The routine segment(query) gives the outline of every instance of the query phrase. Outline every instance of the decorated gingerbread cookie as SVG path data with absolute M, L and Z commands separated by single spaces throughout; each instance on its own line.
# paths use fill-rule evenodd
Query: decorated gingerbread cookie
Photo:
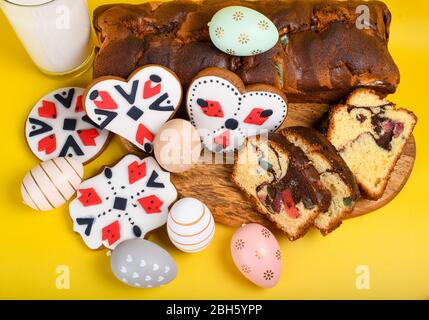
M 217 68 L 208 68 L 199 73 L 190 85 L 187 95 L 187 109 L 192 123 L 198 130 L 206 148 L 214 152 L 230 152 L 239 148 L 247 137 L 257 135 L 269 131 L 275 131 L 285 120 L 287 113 L 287 107 L 286 98 L 280 90 L 268 85 L 253 85 L 246 87 L 237 75 L 225 69 Z
M 142 160 L 134 155 L 127 155 L 113 167 L 107 167 L 98 175 L 82 183 L 78 189 L 76 198 L 71 202 L 69 208 L 75 231 L 80 234 L 89 248 L 96 249 L 102 246 L 112 249 L 124 240 L 142 238 L 149 232 L 161 226 L 166 223 L 169 207 L 178 195 L 174 186 L 170 181 L 170 174 L 161 169 L 154 158 L 148 157 Z
M 85 89 L 74 87 L 68 87 L 56 90 L 48 94 L 38 101 L 31 111 L 26 121 L 25 130 L 26 138 L 29 146 L 32 151 L 40 160 L 45 161 L 59 157 L 71 157 L 83 163 L 89 162 L 99 154 L 108 142 L 109 132 L 102 130 L 88 117 L 83 108 L 82 101 L 82 96 Z
M 181 102 L 182 92 L 180 81 L 174 73 L 166 68 L 156 65 L 148 65 L 135 71 L 127 81 L 116 77 L 103 77 L 96 80 L 87 88 L 84 98 L 84 106 L 90 118 L 101 127 L 117 134 L 129 141 L 145 152 L 152 152 L 152 143 L 155 135 L 164 123 L 174 115 Z

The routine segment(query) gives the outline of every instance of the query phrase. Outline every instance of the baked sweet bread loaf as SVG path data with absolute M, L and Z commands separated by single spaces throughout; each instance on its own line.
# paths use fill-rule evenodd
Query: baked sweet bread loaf
M 314 129 L 305 127 L 290 127 L 278 132 L 282 135 L 291 143 L 302 150 L 306 155 L 320 175 L 320 179 L 323 185 L 330 191 L 332 199 L 328 210 L 320 213 L 314 221 L 314 225 L 320 230 L 323 235 L 326 235 L 341 225 L 342 221 L 348 213 L 352 211 L 356 202 L 360 195 L 358 186 L 352 173 L 344 161 L 338 154 L 333 145 L 319 132 Z
M 384 192 L 391 173 L 404 148 L 407 141 L 410 137 L 417 120 L 416 116 L 412 112 L 405 109 L 397 109 L 394 104 L 384 99 L 379 98 L 375 92 L 367 89 L 358 89 L 349 96 L 345 104 L 339 104 L 331 109 L 329 117 L 329 126 L 327 132 L 327 138 L 336 148 L 353 173 L 364 196 L 369 199 L 375 200 L 380 199 Z
M 329 191 L 322 182 L 319 174 L 301 149 L 296 147 L 281 136 L 276 134 L 270 134 L 268 139 L 261 136 L 249 138 L 239 152 L 234 166 L 233 177 L 234 182 L 254 201 L 258 210 L 264 214 L 282 230 L 290 240 L 295 240 L 304 235 L 320 212 L 328 211 L 331 201 L 331 196 Z
M 94 25 L 100 44 L 94 63 L 94 77 L 110 75 L 126 78 L 138 67 L 148 64 L 159 64 L 174 70 L 186 87 L 198 72 L 209 67 L 226 68 L 238 74 L 246 85 L 258 83 L 270 84 L 283 90 L 290 102 L 314 102 L 329 103 L 336 102 L 357 87 L 372 88 L 383 94 L 394 92 L 399 82 L 399 71 L 388 51 L 389 30 L 391 15 L 385 4 L 379 1 L 322 1 L 318 0 L 298 1 L 292 0 L 274 1 L 270 0 L 250 1 L 211 0 L 201 1 L 150 2 L 137 5 L 125 4 L 112 4 L 99 7 L 94 12 Z M 257 10 L 272 20 L 279 31 L 280 40 L 276 46 L 265 53 L 250 57 L 240 57 L 224 54 L 211 43 L 207 25 L 217 10 L 232 5 L 242 5 Z M 362 14 L 357 8 L 365 4 L 370 16 L 364 28 L 355 25 Z

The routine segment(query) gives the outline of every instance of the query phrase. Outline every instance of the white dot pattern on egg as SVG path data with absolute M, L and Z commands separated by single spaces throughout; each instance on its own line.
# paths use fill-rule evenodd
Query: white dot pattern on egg
M 177 266 L 175 262 L 168 252 L 156 244 L 143 239 L 133 239 L 122 242 L 112 251 L 111 258 L 111 266 L 113 274 L 121 281 L 128 285 L 139 288 L 154 288 L 168 283 L 174 280 L 177 274 Z
M 169 237 L 173 244 L 181 251 L 192 253 L 199 252 L 208 246 L 214 237 L 215 229 L 215 225 L 213 217 L 208 207 L 199 200 L 192 198 L 183 198 L 174 204 L 169 213 L 167 220 L 167 229 Z
M 270 19 L 257 11 L 243 6 L 230 6 L 219 10 L 212 18 L 209 24 L 209 34 L 214 45 L 220 50 L 230 55 L 243 56 L 250 56 L 266 52 L 276 45 L 279 38 L 279 34 L 277 29 Z
M 62 205 L 74 195 L 82 180 L 84 171 L 82 163 L 71 158 L 57 158 L 43 162 L 36 166 L 29 172 L 24 177 L 21 187 L 21 193 L 25 204 L 36 210 L 43 211 L 51 210 Z

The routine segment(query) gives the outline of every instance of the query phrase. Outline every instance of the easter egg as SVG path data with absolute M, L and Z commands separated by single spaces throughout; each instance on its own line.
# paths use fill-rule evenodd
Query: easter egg
M 174 119 L 164 124 L 155 137 L 153 144 L 155 157 L 160 165 L 166 170 L 171 172 L 178 173 L 186 171 L 193 167 L 198 162 L 202 148 L 199 133 L 190 122 L 180 119 Z
M 264 288 L 270 288 L 275 286 L 279 280 L 282 268 L 281 259 L 281 251 L 278 243 L 275 237 L 268 229 L 261 225 L 252 223 L 243 226 L 236 231 L 233 236 L 231 242 L 231 252 L 234 263 L 243 275 L 252 282 L 257 285 Z
M 259 12 L 249 8 L 241 6 L 229 6 L 218 11 L 212 18 L 209 24 L 209 31 L 210 37 L 214 45 L 220 50 L 228 54 L 238 56 L 250 56 L 262 53 L 267 51 L 274 47 L 278 41 L 279 35 L 278 30 L 271 20 Z
M 132 239 L 121 243 L 111 252 L 111 268 L 114 275 L 122 282 L 130 286 L 141 288 L 154 288 L 168 283 L 174 280 L 177 274 L 177 266 L 175 262 L 168 252 L 156 244 L 143 239 Z
M 81 183 L 84 171 L 82 163 L 72 158 L 67 158 L 61 157 L 42 162 L 25 175 L 21 187 L 21 192 L 24 203 L 34 209 L 41 211 L 46 211 L 54 209 L 62 205 L 72 197 Z
M 169 237 L 173 244 L 181 251 L 192 253 L 201 251 L 209 245 L 214 236 L 215 230 L 215 225 L 213 217 L 208 207 L 200 201 L 194 198 L 183 198 L 174 204 L 169 213 L 167 220 L 167 229 Z

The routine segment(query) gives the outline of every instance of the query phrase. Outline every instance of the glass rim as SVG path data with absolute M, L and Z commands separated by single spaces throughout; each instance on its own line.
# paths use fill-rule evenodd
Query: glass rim
M 20 7 L 38 7 L 46 5 L 51 3 L 57 0 L 45 0 L 47 1 L 39 4 L 19 4 L 12 1 L 14 0 L 0 0 L 1 2 L 5 2 L 11 5 L 17 6 Z

